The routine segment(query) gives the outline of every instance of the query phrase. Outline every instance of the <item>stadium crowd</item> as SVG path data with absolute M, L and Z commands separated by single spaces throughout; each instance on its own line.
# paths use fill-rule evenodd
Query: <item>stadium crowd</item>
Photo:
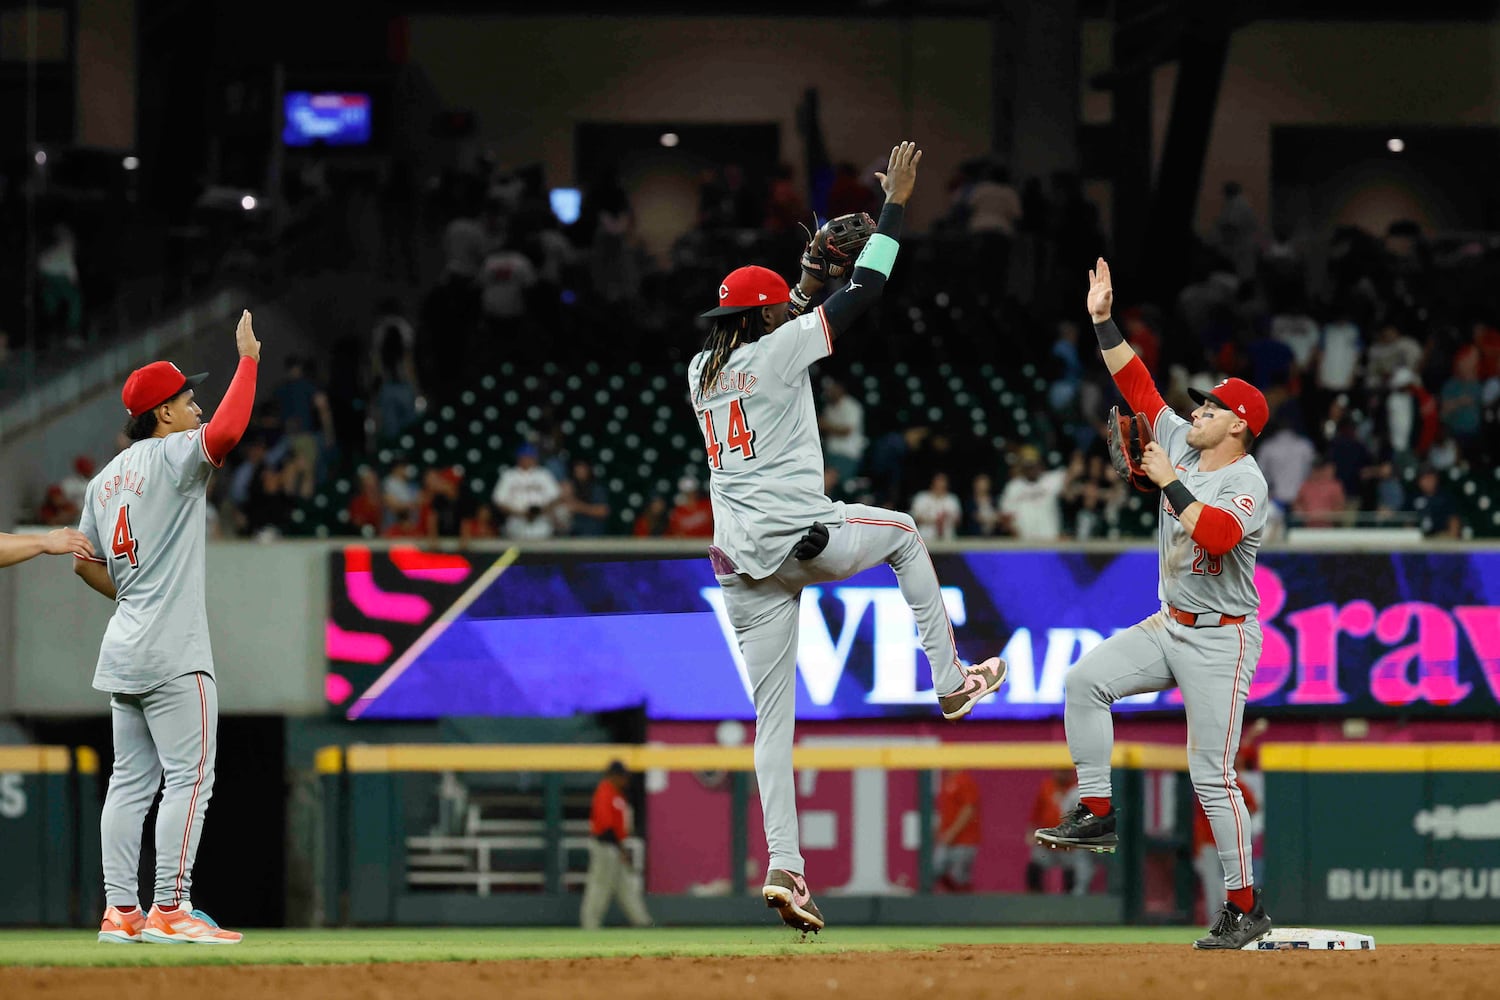
M 628 506 L 603 473 L 597 448 L 583 448 L 554 413 L 526 422 L 523 444 L 487 453 L 481 467 L 422 462 L 409 445 L 425 415 L 459 398 L 482 372 L 534 370 L 543 360 L 594 358 L 607 370 L 633 362 L 659 367 L 674 383 L 701 334 L 695 318 L 720 275 L 750 256 L 785 270 L 804 239 L 795 223 L 811 215 L 785 169 L 758 186 L 732 165 L 702 177 L 698 221 L 659 266 L 642 250 L 628 193 L 610 176 L 584 192 L 578 220 L 565 226 L 553 213 L 539 178 L 481 162 L 471 171 L 446 173 L 430 190 L 430 239 L 441 247 L 442 268 L 410 310 L 398 296 L 381 303 L 365 341 L 344 340 L 326 358 L 293 357 L 262 399 L 251 431 L 211 490 L 217 535 L 272 536 L 298 531 L 299 512 L 321 494 L 339 504 L 341 530 L 385 537 L 712 536 L 703 469 L 671 468 L 664 488 Z M 1435 243 L 1409 223 L 1377 236 L 1350 228 L 1320 234 L 1264 225 L 1237 185 L 1230 184 L 1215 224 L 1195 248 L 1192 276 L 1170 301 L 1118 308 L 1119 324 L 1176 409 L 1190 410 L 1186 389 L 1236 374 L 1263 388 L 1274 418 L 1253 452 L 1265 471 L 1281 524 L 1416 523 L 1427 536 L 1460 536 L 1466 529 L 1455 484 L 1489 470 L 1499 442 L 1500 336 L 1483 242 Z M 1013 186 L 1003 166 L 979 158 L 962 166 L 947 183 L 947 210 L 927 236 L 913 240 L 865 343 L 823 365 L 819 406 L 830 496 L 908 508 L 930 538 L 973 536 L 1043 540 L 1117 536 L 1132 498 L 1109 465 L 1100 430 L 1114 393 L 1081 324 L 1083 275 L 1105 244 L 1097 211 L 1068 174 Z M 1026 433 L 982 438 L 951 413 L 937 423 L 887 397 L 873 405 L 858 374 L 862 352 L 868 366 L 902 363 L 931 395 L 939 366 L 1008 361 L 1025 366 Z M 70 524 L 96 456 L 80 456 L 71 475 L 38 498 L 37 521 Z M 872 177 L 842 163 L 826 191 L 828 212 L 867 210 L 876 203 Z M 416 273 L 413 255 L 381 253 L 385 269 Z M 55 242 L 43 263 L 54 270 L 65 255 Z M 59 282 L 57 307 L 71 309 Z

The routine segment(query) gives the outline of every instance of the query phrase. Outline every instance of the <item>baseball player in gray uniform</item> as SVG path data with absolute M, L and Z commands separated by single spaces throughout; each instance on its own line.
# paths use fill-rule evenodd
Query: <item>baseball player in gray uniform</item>
M 133 443 L 108 463 L 90 484 L 79 529 L 102 556 L 75 559 L 75 572 L 116 606 L 101 645 L 92 686 L 111 695 L 114 762 L 100 823 L 107 908 L 98 937 L 106 943 L 235 944 L 242 935 L 223 929 L 191 903 L 193 863 L 214 781 L 218 706 L 205 603 L 206 488 L 210 476 L 243 434 L 252 413 L 260 348 L 246 310 L 236 327 L 239 366 L 211 423 L 203 424 L 193 390 L 207 375 L 188 376 L 163 360 L 135 370 L 126 382 L 121 396 L 130 419 L 125 432 Z M 155 831 L 156 865 L 154 903 L 148 915 L 141 914 L 137 881 L 142 825 L 160 787 L 161 797 Z
M 1109 852 L 1116 846 L 1116 812 L 1111 805 L 1112 703 L 1129 695 L 1179 687 L 1186 710 L 1190 777 L 1209 819 L 1225 875 L 1227 897 L 1208 934 L 1194 943 L 1199 949 L 1238 949 L 1270 932 L 1272 924 L 1253 885 L 1250 818 L 1233 769 L 1248 690 L 1262 646 L 1253 573 L 1268 509 L 1266 480 L 1249 451 L 1269 416 L 1262 393 L 1240 379 L 1229 379 L 1206 391 L 1189 391 L 1197 405 L 1189 423 L 1164 403 L 1145 367 L 1111 319 L 1112 287 L 1108 265 L 1101 257 L 1092 273 L 1087 303 L 1107 367 L 1130 407 L 1147 417 L 1155 440 L 1144 446 L 1143 472 L 1161 490 L 1159 540 L 1161 611 L 1089 651 L 1069 672 L 1066 687 L 1065 731 L 1079 780 L 1080 802 L 1057 826 L 1035 831 L 1038 844 Z
M 704 314 L 716 321 L 704 348 L 687 368 L 690 393 L 707 449 L 715 532 L 710 554 L 752 687 L 756 716 L 755 763 L 771 860 L 762 896 L 787 924 L 804 931 L 819 931 L 825 922 L 807 887 L 799 839 L 792 760 L 800 598 L 803 587 L 840 580 L 882 563 L 889 563 L 913 612 L 945 718 L 958 719 L 1003 682 L 1006 666 L 997 656 L 971 666 L 959 659 L 934 567 L 911 517 L 905 513 L 830 500 L 823 492 L 823 459 L 808 366 L 832 354 L 835 339 L 878 299 L 895 259 L 905 203 L 912 191 L 921 154 L 912 142 L 893 147 L 887 173 L 877 175 L 887 196 L 878 226 L 859 253 L 847 285 L 814 310 L 789 318 L 791 301 L 804 308 L 831 270 L 804 255 L 804 272 L 796 293 L 776 273 L 761 267 L 743 267 L 729 274 L 719 288 L 719 306 Z

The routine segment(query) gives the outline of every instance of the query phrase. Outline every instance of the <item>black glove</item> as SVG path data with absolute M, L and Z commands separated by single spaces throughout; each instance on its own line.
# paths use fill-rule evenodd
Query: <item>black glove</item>
M 823 552 L 829 542 L 829 530 L 821 523 L 814 523 L 803 537 L 794 546 L 793 553 L 798 560 L 803 561 L 814 558 Z

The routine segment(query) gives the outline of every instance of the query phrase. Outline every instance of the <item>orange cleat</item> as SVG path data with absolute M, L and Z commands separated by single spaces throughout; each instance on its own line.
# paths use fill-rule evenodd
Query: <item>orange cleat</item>
M 106 910 L 102 919 L 98 939 L 102 943 L 127 944 L 140 943 L 142 939 L 142 932 L 146 924 L 146 918 L 138 907 L 124 913 L 113 905 Z
M 147 943 L 168 944 L 236 944 L 242 942 L 243 934 L 222 929 L 214 920 L 201 910 L 177 908 L 169 911 L 158 905 L 152 907 L 141 933 L 141 939 Z

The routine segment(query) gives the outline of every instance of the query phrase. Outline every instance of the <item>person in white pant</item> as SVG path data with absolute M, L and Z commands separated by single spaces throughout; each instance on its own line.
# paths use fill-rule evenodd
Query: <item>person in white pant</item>
M 598 929 L 613 899 L 617 899 L 628 921 L 636 928 L 653 924 L 642 897 L 642 879 L 631 863 L 625 842 L 632 832 L 632 811 L 624 795 L 630 777 L 622 762 L 613 761 L 594 792 L 590 823 L 591 836 L 589 868 L 580 913 L 580 924 L 583 929 Z

